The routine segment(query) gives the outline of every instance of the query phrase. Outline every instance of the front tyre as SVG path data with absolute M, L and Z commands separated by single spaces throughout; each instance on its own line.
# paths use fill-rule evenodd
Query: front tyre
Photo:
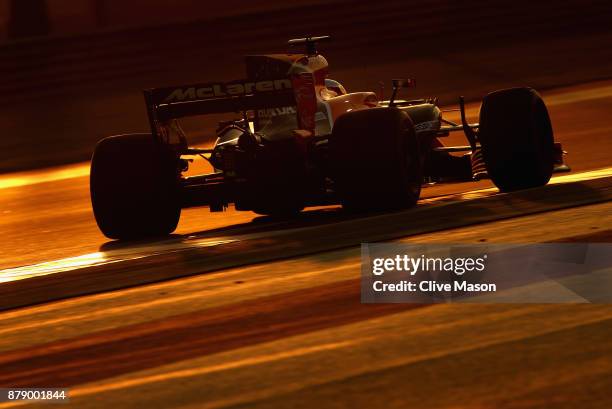
M 546 106 L 538 93 L 530 88 L 512 88 L 491 93 L 484 98 L 480 112 L 480 120 L 478 137 L 482 146 L 483 155 L 489 177 L 501 191 L 512 191 L 546 185 L 551 177 L 554 165 L 554 144 L 552 127 Z
M 175 155 L 166 147 L 156 142 L 150 134 L 129 134 L 108 137 L 100 141 L 96 147 L 92 158 L 90 176 L 90 192 L 93 210 L 97 224 L 104 235 L 112 239 L 131 239 L 167 235 L 174 231 L 178 223 L 181 210 L 179 196 L 177 164 Z

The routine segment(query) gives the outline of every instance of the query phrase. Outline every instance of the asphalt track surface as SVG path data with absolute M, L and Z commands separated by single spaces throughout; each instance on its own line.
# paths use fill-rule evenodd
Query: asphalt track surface
M 44 280 L 57 286 L 86 282 L 91 267 L 124 273 L 107 277 L 130 288 L 100 293 L 101 281 L 88 281 L 93 287 L 80 290 L 94 294 L 5 311 L 0 316 L 0 386 L 70 386 L 73 407 L 386 407 L 507 407 L 610 407 L 612 308 L 606 305 L 362 305 L 359 301 L 359 249 L 353 246 L 287 258 L 291 253 L 281 253 L 268 262 L 220 268 L 213 272 L 140 286 L 129 280 L 150 261 L 164 260 L 163 271 L 201 265 L 201 253 L 254 240 L 264 247 L 279 237 L 304 237 L 304 242 L 325 241 L 321 234 L 352 224 L 358 230 L 398 215 L 370 215 L 351 220 L 335 207 L 311 209 L 297 222 L 279 222 L 244 213 L 209 214 L 206 209 L 190 209 L 183 214 L 177 235 L 170 240 L 126 245 L 107 242 L 96 230 L 89 204 L 86 164 L 57 169 L 2 176 L 0 186 L 2 288 Z M 395 240 L 417 242 L 486 242 L 611 241 L 612 233 L 610 194 L 610 125 L 604 121 L 612 106 L 612 83 L 604 82 L 545 92 L 558 140 L 563 143 L 574 172 L 556 179 L 557 184 L 519 196 L 498 195 L 488 182 L 427 187 L 415 214 L 437 214 L 437 218 L 423 221 L 421 231 L 406 225 L 394 226 Z M 474 208 L 489 216 L 462 227 L 454 221 L 473 217 Z M 33 288 L 33 292 L 53 300 L 53 287 Z
M 89 162 L 48 170 L 24 172 L 0 176 L 0 252 L 0 269 L 26 265 L 104 251 L 108 242 L 97 229 L 91 210 L 88 180 Z M 556 138 L 569 153 L 567 160 L 575 173 L 612 166 L 610 158 L 612 143 L 610 136 L 610 125 L 606 120 L 612 106 L 612 81 L 570 87 L 544 93 L 552 119 Z M 210 213 L 207 209 L 197 208 L 184 210 L 177 231 L 179 238 L 202 235 L 220 238 L 245 232 L 265 231 L 277 228 L 278 223 L 249 212 L 236 212 L 231 209 L 224 213 Z M 488 188 L 492 186 L 488 180 L 477 183 L 448 184 L 423 188 L 422 199 Z M 299 223 L 309 225 L 333 222 L 343 217 L 336 207 L 307 211 Z M 448 145 L 455 144 L 466 145 L 465 137 L 457 133 L 442 141 Z M 477 121 L 479 104 L 471 104 L 468 110 L 472 120 Z M 446 117 L 457 120 L 456 112 L 449 112 Z

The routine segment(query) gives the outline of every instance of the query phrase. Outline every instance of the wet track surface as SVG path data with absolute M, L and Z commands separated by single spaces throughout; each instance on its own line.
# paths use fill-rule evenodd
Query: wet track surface
M 424 307 L 412 305 L 362 305 L 359 301 L 359 249 L 352 245 L 291 258 L 282 252 L 264 263 L 230 266 L 205 274 L 134 287 L 2 312 L 0 318 L 0 386 L 72 386 L 73 407 L 106 407 L 122 399 L 124 407 L 363 407 L 552 407 L 609 407 L 610 399 L 606 394 L 612 384 L 611 346 L 612 308 L 604 305 L 440 305 Z M 245 242 L 259 242 L 262 249 L 282 237 L 324 242 L 325 231 L 373 228 L 382 220 L 395 220 L 392 215 L 370 215 L 353 219 L 334 207 L 311 209 L 295 221 L 279 221 L 233 211 L 211 214 L 205 209 L 185 210 L 176 236 L 168 240 L 125 244 L 106 241 L 97 230 L 90 211 L 86 165 L 74 165 L 58 171 L 40 171 L 0 177 L 0 244 L 3 281 L 11 281 L 10 273 L 28 273 L 28 265 L 61 260 L 46 267 L 53 273 L 75 272 L 68 281 L 56 280 L 57 288 L 84 285 L 88 264 L 102 263 L 105 270 L 123 271 L 123 276 L 96 276 L 105 281 L 130 280 L 153 259 L 159 274 L 189 268 L 209 272 L 201 255 L 216 248 L 221 252 Z M 485 242 L 612 241 L 612 206 L 608 200 L 612 126 L 603 120 L 612 110 L 612 83 L 604 82 L 544 92 L 558 139 L 569 153 L 567 158 L 574 171 L 556 180 L 574 188 L 553 200 L 562 183 L 515 198 L 498 194 L 488 181 L 427 187 L 414 214 L 433 215 L 419 222 L 431 228 L 417 231 L 406 215 L 393 238 L 402 241 L 439 242 Z M 452 224 L 452 220 L 473 217 L 468 208 L 490 216 L 470 226 Z M 40 287 L 38 293 L 53 291 L 52 287 Z M 455 137 L 445 143 L 463 143 Z M 444 208 L 457 211 L 444 215 Z M 468 113 L 477 115 L 476 105 Z

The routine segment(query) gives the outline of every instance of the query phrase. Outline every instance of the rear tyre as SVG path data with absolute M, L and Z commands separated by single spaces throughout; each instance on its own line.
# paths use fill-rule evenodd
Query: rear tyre
M 167 147 L 155 142 L 151 134 L 131 134 L 108 137 L 97 143 L 92 159 L 90 177 L 90 194 L 96 222 L 104 235 L 112 239 L 131 239 L 167 235 L 175 230 L 180 216 L 180 206 L 176 157 Z
M 335 185 L 344 209 L 352 211 L 392 210 L 413 207 L 419 198 L 423 177 L 418 142 L 412 121 L 406 113 L 396 108 L 373 108 L 346 113 L 339 117 L 335 122 L 330 140 L 330 158 Z
M 514 88 L 493 92 L 484 98 L 480 112 L 479 138 L 488 174 L 496 186 L 502 191 L 512 191 L 546 185 L 553 173 L 554 159 L 554 144 L 552 127 L 546 106 L 538 93 L 530 88 Z

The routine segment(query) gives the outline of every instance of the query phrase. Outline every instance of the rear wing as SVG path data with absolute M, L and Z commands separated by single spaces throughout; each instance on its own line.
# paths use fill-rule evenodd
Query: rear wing
M 143 91 L 151 130 L 155 137 L 159 137 L 164 125 L 171 120 L 189 116 L 248 111 L 272 108 L 278 108 L 297 105 L 291 79 L 281 79 L 260 81 L 242 80 L 223 83 L 204 83 L 170 87 L 149 89 Z

